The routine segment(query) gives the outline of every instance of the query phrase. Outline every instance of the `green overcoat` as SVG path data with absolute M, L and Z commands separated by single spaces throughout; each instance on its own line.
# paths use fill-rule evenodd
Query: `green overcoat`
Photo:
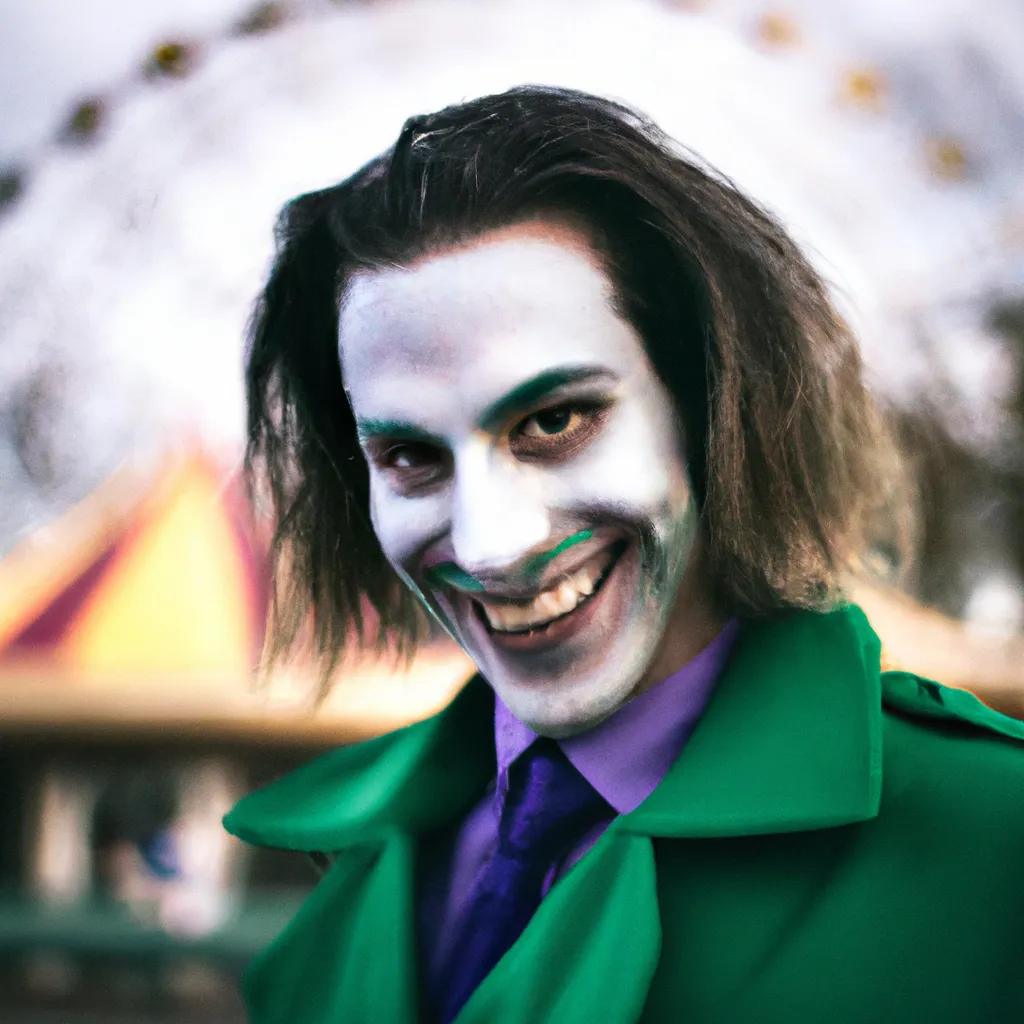
M 465 1005 L 457 1024 L 669 1024 L 963 1024 L 1024 1022 L 1024 724 L 1002 717 L 968 695 L 904 673 L 880 673 L 878 641 L 858 608 L 826 614 L 796 613 L 776 622 L 748 626 L 695 732 L 667 777 L 637 810 L 616 819 L 592 850 L 553 887 L 522 936 Z M 461 819 L 481 796 L 495 771 L 491 698 L 486 684 L 476 678 L 441 715 L 384 737 L 328 754 L 242 801 L 225 819 L 227 829 L 248 842 L 292 850 L 336 853 L 333 865 L 291 923 L 251 967 L 243 985 L 252 1024 L 411 1024 L 418 1018 L 413 876 L 418 833 Z

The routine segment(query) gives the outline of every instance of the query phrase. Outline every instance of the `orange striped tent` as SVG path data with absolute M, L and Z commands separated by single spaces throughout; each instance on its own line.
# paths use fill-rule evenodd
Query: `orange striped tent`
M 266 565 L 239 482 L 201 452 L 171 458 L 155 473 L 123 470 L 56 522 L 26 540 L 0 562 L 0 726 L 186 729 L 337 740 L 382 731 L 435 711 L 451 697 L 470 672 L 467 660 L 449 646 L 426 650 L 407 670 L 369 658 L 342 666 L 330 697 L 315 714 L 310 698 L 311 680 L 298 673 L 257 688 L 253 675 L 260 653 L 267 598 Z
M 33 670 L 72 681 L 86 677 L 131 675 L 142 686 L 156 675 L 244 676 L 250 671 L 260 649 L 265 602 L 264 567 L 250 530 L 238 487 L 203 455 L 192 455 L 169 463 L 146 487 L 138 473 L 123 471 L 59 522 L 42 531 L 0 563 L 0 663 L 7 669 Z

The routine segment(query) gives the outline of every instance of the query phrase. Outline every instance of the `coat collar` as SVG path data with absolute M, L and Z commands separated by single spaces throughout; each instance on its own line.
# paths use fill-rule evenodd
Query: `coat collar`
M 620 821 L 620 827 L 635 833 L 660 836 L 720 837 L 801 831 L 843 825 L 876 817 L 882 792 L 880 644 L 860 609 L 851 606 L 829 614 L 793 613 L 776 622 L 748 625 L 705 713 L 673 768 L 647 801 Z
M 769 622 L 747 623 L 706 711 L 677 762 L 653 794 L 633 812 L 618 819 L 617 829 L 639 835 L 710 837 L 790 832 L 847 824 L 877 816 L 881 787 L 881 711 L 879 643 L 859 608 L 849 606 L 827 614 L 795 612 Z M 441 826 L 464 815 L 480 797 L 494 773 L 493 700 L 488 686 L 476 676 L 444 712 L 426 721 L 369 742 L 332 752 L 244 799 L 225 817 L 226 830 L 254 844 L 305 851 L 331 851 L 370 841 L 394 831 L 419 831 Z
M 443 712 L 426 720 L 369 741 L 331 751 L 239 801 L 223 820 L 227 831 L 255 845 L 309 852 L 328 852 L 373 841 L 396 831 L 426 831 L 469 812 L 495 773 L 492 691 L 476 676 Z

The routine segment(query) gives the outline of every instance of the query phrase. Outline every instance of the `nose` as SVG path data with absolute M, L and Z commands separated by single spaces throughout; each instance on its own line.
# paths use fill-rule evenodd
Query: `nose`
M 456 562 L 462 569 L 481 580 L 513 565 L 549 539 L 550 523 L 539 482 L 512 459 L 481 442 L 466 447 L 456 458 L 451 530 L 451 540 Z

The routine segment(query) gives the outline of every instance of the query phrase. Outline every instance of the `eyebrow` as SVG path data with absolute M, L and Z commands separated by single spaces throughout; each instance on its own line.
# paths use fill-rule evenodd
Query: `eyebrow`
M 379 419 L 358 419 L 357 424 L 357 433 L 361 442 L 384 436 L 398 440 L 421 442 L 440 446 L 444 443 L 442 438 L 407 421 Z
M 614 374 L 606 369 L 590 366 L 570 366 L 543 372 L 517 386 L 485 409 L 478 420 L 479 427 L 487 431 L 493 431 L 516 413 L 525 409 L 562 387 L 599 378 L 614 378 Z

